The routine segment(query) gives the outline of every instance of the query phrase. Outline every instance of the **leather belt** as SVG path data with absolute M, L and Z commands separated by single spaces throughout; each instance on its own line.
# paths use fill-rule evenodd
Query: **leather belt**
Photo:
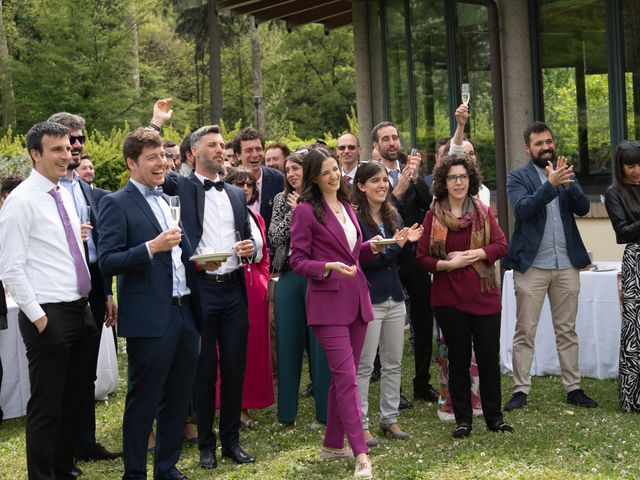
M 241 275 L 242 269 L 237 269 L 231 272 L 223 274 L 206 274 L 206 278 L 219 283 L 224 283 L 233 281 L 237 281 L 241 279 Z
M 181 306 L 190 305 L 190 295 L 183 295 L 185 296 L 177 297 L 173 297 L 172 300 L 172 304 L 174 305 Z

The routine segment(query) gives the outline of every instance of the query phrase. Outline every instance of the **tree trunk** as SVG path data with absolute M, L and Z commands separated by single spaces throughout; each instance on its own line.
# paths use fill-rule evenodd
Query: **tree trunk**
M 0 126 L 5 129 L 11 128 L 15 129 L 16 123 L 15 100 L 9 63 L 10 60 L 3 19 L 2 10 L 2 0 L 0 0 Z
M 222 116 L 223 103 L 222 105 L 221 46 L 221 33 L 214 0 L 209 0 L 208 6 L 207 19 L 209 34 L 209 62 L 211 122 L 218 125 Z
M 133 57 L 132 74 L 132 85 L 137 93 L 140 89 L 140 77 L 139 54 L 139 46 L 138 29 L 137 18 L 136 1 L 131 1 L 131 13 L 130 22 L 132 33 L 132 53 Z
M 259 31 L 254 17 L 250 17 L 251 44 L 252 50 L 252 67 L 253 89 L 253 97 L 255 109 L 255 128 L 261 131 L 264 129 L 265 122 L 264 115 L 262 81 L 261 61 L 262 61 Z

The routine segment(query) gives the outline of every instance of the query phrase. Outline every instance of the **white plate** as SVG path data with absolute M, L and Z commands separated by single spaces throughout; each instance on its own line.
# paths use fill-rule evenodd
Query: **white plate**
M 372 240 L 371 243 L 375 244 L 373 245 L 386 245 L 395 244 L 399 242 L 399 240 L 391 238 L 389 239 Z
M 234 254 L 231 252 L 218 252 L 214 253 L 210 253 L 198 255 L 195 255 L 189 258 L 192 261 L 202 262 L 213 261 L 224 261 L 228 258 Z
M 594 267 L 596 268 L 592 268 L 588 271 L 595 272 L 604 272 L 615 271 L 618 269 L 616 268 L 602 268 Z

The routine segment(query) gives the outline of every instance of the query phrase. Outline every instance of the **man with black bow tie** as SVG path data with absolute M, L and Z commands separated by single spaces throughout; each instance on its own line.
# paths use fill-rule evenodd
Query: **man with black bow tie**
M 218 173 L 223 166 L 225 145 L 218 125 L 209 125 L 196 130 L 191 136 L 192 152 L 196 160 L 195 172 L 186 178 L 169 171 L 163 188 L 166 193 L 180 196 L 184 231 L 198 254 L 216 252 L 235 252 L 217 270 L 208 272 L 200 271 L 197 277 L 202 309 L 201 349 L 196 380 L 196 406 L 201 468 L 216 469 L 216 439 L 213 429 L 217 374 L 219 364 L 221 379 L 221 404 L 219 427 L 222 455 L 231 458 L 237 463 L 254 463 L 254 458 L 243 451 L 239 444 L 240 415 L 249 323 L 248 322 L 246 288 L 240 259 L 252 259 L 255 247 L 252 238 L 244 192 L 240 189 L 222 182 Z

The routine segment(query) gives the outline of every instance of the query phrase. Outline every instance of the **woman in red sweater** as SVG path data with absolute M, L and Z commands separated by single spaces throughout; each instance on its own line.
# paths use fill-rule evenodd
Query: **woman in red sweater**
M 501 298 L 496 282 L 494 262 L 508 253 L 506 240 L 491 210 L 476 198 L 481 180 L 476 166 L 466 157 L 449 156 L 434 170 L 433 179 L 434 202 L 424 221 L 424 234 L 419 241 L 417 259 L 420 266 L 434 275 L 431 293 L 431 304 L 449 349 L 449 389 L 451 394 L 456 424 L 453 436 L 459 438 L 469 436 L 472 426 L 471 383 L 469 372 L 472 344 L 475 353 L 480 379 L 480 394 L 484 417 L 488 428 L 493 431 L 512 432 L 513 428 L 504 422 L 501 410 L 501 397 L 499 353 Z

